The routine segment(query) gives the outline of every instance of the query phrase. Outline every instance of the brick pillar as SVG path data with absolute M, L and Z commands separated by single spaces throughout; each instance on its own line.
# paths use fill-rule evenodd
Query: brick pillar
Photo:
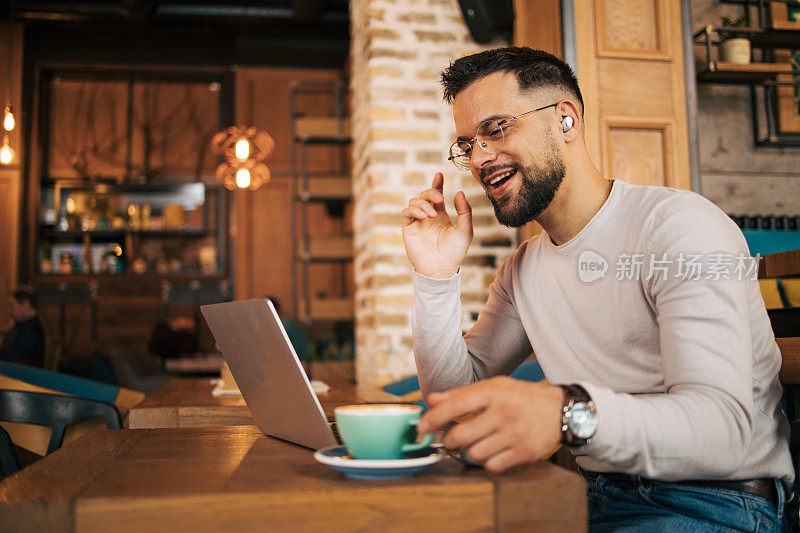
M 463 190 L 473 208 L 475 236 L 462 270 L 463 327 L 468 330 L 484 303 L 497 266 L 517 245 L 517 232 L 498 225 L 482 189 L 469 174 L 461 173 L 446 160 L 446 153 L 455 136 L 451 110 L 442 100 L 437 74 L 455 58 L 485 49 L 509 45 L 501 39 L 487 46 L 476 45 L 470 37 L 456 0 L 357 0 L 351 3 L 351 85 L 352 103 L 356 328 L 356 374 L 359 385 L 380 386 L 415 373 L 410 317 L 413 300 L 412 271 L 403 247 L 399 214 L 409 199 L 428 187 L 436 171 L 445 173 L 445 192 L 449 212 L 455 213 L 451 202 L 456 191 Z

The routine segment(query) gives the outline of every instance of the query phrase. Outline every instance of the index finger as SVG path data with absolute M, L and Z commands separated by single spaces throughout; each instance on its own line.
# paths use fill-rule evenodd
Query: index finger
M 437 172 L 434 177 L 432 183 L 432 189 L 436 189 L 440 192 L 443 192 L 444 177 L 442 173 L 441 172 Z
M 456 418 L 481 410 L 487 406 L 491 396 L 484 393 L 483 383 L 473 383 L 444 393 L 434 394 L 428 397 L 429 410 L 421 418 L 418 425 L 420 432 L 429 432 L 437 430 Z

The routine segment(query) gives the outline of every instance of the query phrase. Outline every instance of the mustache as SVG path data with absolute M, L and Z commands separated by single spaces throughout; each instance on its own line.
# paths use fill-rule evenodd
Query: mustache
M 515 162 L 513 162 L 506 164 L 501 164 L 495 165 L 481 169 L 480 176 L 481 182 L 488 176 L 497 171 L 505 169 L 512 169 L 517 171 L 521 168 L 519 164 Z

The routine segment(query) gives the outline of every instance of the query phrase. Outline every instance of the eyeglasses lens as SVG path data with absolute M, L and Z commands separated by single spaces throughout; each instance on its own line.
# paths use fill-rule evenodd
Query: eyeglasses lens
M 465 141 L 458 141 L 451 146 L 450 151 L 450 157 L 456 167 L 461 171 L 469 170 L 470 160 L 469 153 L 471 150 L 469 143 Z
M 476 133 L 475 142 L 484 152 L 492 154 L 497 152 L 501 148 L 504 138 L 504 132 L 501 124 L 507 121 L 507 119 L 490 120 L 483 123 L 478 129 Z M 470 162 L 470 157 L 473 147 L 471 142 L 462 140 L 453 144 L 450 149 L 450 157 L 456 167 L 460 170 L 464 171 L 469 170 Z
M 476 135 L 476 139 L 482 149 L 486 152 L 492 154 L 497 152 L 502 145 L 504 138 L 504 132 L 501 123 L 507 122 L 507 118 L 502 120 L 490 120 L 483 123 L 478 129 Z

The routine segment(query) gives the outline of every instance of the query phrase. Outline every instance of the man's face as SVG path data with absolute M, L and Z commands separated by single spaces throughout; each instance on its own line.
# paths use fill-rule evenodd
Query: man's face
M 503 143 L 497 153 L 489 154 L 475 144 L 471 157 L 470 169 L 473 175 L 484 188 L 488 198 L 494 207 L 496 217 L 501 224 L 512 227 L 519 227 L 538 217 L 550 204 L 565 175 L 565 165 L 553 134 L 552 121 L 556 120 L 554 108 L 549 108 L 510 122 L 506 128 Z M 535 91 L 522 94 L 515 76 L 510 73 L 498 72 L 474 82 L 454 98 L 453 111 L 457 134 L 461 138 L 472 139 L 479 125 L 488 119 L 500 116 L 517 115 L 555 102 L 545 101 L 546 96 Z
M 19 302 L 13 296 L 8 298 L 7 305 L 7 311 L 10 317 L 15 321 L 19 321 L 24 318 L 27 314 L 30 307 L 27 301 Z

